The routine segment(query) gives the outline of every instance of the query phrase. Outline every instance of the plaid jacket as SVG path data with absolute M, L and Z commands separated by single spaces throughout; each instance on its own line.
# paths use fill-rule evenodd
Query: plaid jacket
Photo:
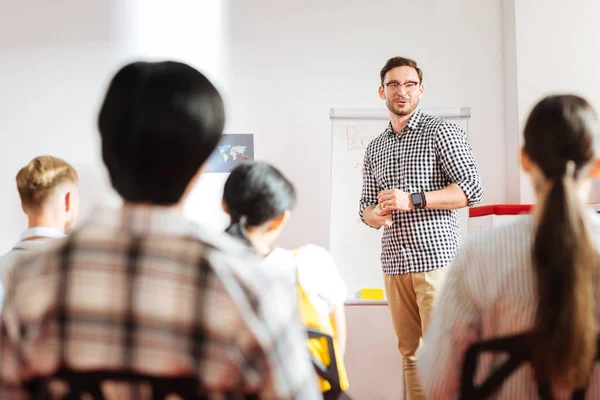
M 8 278 L 0 339 L 0 399 L 27 398 L 22 384 L 32 378 L 48 376 L 64 365 L 75 370 L 123 370 L 159 376 L 172 376 L 195 373 L 206 392 L 217 399 L 225 391 L 257 393 L 264 399 L 319 399 L 313 372 L 304 343 L 306 337 L 297 315 L 294 289 L 270 276 L 251 261 L 243 246 L 229 238 L 206 234 L 176 211 L 149 207 L 126 207 L 120 210 L 102 210 L 96 213 L 87 224 L 64 240 L 58 240 L 43 251 L 23 256 L 16 264 Z

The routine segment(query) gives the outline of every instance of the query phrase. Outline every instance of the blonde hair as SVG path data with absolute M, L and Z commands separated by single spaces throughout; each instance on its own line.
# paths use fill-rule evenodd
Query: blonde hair
M 19 171 L 16 177 L 17 188 L 23 205 L 36 207 L 42 205 L 55 188 L 60 184 L 64 182 L 69 182 L 78 183 L 78 174 L 73 167 L 65 161 L 59 158 L 51 156 L 40 156 L 35 158 Z

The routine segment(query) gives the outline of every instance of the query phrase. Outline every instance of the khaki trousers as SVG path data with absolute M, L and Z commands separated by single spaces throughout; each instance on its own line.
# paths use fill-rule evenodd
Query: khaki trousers
M 441 268 L 432 271 L 399 275 L 390 275 L 384 274 L 385 289 L 394 328 L 398 341 L 398 347 L 403 359 L 404 374 L 406 387 L 407 400 L 419 400 L 426 399 L 419 380 L 416 365 L 416 352 L 423 338 L 433 306 L 435 293 L 441 288 L 447 272 L 445 268 Z

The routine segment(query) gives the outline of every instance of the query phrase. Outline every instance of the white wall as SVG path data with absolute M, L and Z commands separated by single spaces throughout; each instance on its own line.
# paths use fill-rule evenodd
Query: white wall
M 530 109 L 544 96 L 553 93 L 573 93 L 581 95 L 588 99 L 596 109 L 600 110 L 600 55 L 600 34 L 597 17 L 600 13 L 600 3 L 592 0 L 573 0 L 566 6 L 564 1 L 554 0 L 532 0 L 524 1 L 508 0 L 509 6 L 514 8 L 514 15 L 516 46 L 516 65 L 518 85 L 517 98 L 512 100 L 518 104 L 518 121 L 521 132 Z M 530 184 L 526 176 L 521 174 L 521 203 L 531 203 L 534 199 Z M 600 200 L 599 192 L 597 188 L 593 200 Z
M 424 71 L 425 94 L 422 106 L 470 106 L 473 116 L 469 126 L 470 140 L 486 184 L 486 203 L 505 202 L 505 169 L 503 55 L 501 0 L 483 2 L 479 0 L 373 1 L 345 0 L 286 2 L 275 0 L 236 1 L 231 11 L 230 35 L 231 67 L 231 126 L 234 131 L 256 132 L 257 155 L 278 165 L 297 185 L 300 203 L 283 240 L 285 245 L 294 246 L 308 241 L 327 246 L 329 211 L 330 126 L 329 108 L 361 108 L 386 107 L 377 94 L 379 71 L 389 57 L 400 55 L 416 58 Z
M 110 7 L 99 2 L 61 1 L 43 3 L 31 1 L 4 2 L 0 19 L 0 109 L 2 113 L 0 120 L 0 132 L 2 143 L 2 167 L 0 171 L 2 226 L 0 233 L 0 252 L 7 250 L 17 239 L 26 222 L 21 210 L 14 179 L 18 170 L 36 155 L 49 154 L 64 158 L 77 168 L 81 176 L 83 213 L 88 212 L 91 199 L 106 189 L 108 185 L 102 178 L 103 171 L 100 167 L 97 136 L 94 131 L 95 115 L 107 73 L 114 68 L 114 34 Z
M 521 179 L 519 150 L 521 141 L 521 135 L 519 123 L 518 80 L 516 45 L 515 16 L 515 9 L 514 0 L 502 0 L 503 43 L 504 89 L 504 126 L 505 154 L 506 158 L 505 171 L 506 202 L 512 204 L 521 204 Z
M 205 72 L 224 91 L 229 113 L 228 132 L 256 132 L 256 155 L 281 167 L 296 183 L 300 196 L 300 204 L 283 239 L 286 246 L 309 242 L 328 245 L 330 133 L 329 108 L 359 108 L 384 107 L 376 93 L 379 69 L 388 57 L 401 54 L 417 59 L 425 71 L 425 106 L 471 106 L 473 115 L 470 125 L 471 142 L 486 183 L 485 203 L 532 202 L 528 181 L 518 169 L 517 155 L 524 119 L 537 98 L 554 91 L 582 93 L 598 108 L 600 103 L 597 47 L 600 37 L 594 17 L 600 10 L 600 3 L 578 0 L 566 7 L 559 0 L 500 0 L 482 2 L 476 0 L 376 1 L 307 0 L 301 4 L 271 0 L 208 1 L 178 0 L 168 5 L 158 0 L 88 2 L 61 0 L 48 4 L 28 0 L 4 3 L 0 21 L 0 94 L 0 137 L 3 141 L 0 181 L 4 229 L 0 230 L 0 252 L 12 245 L 26 221 L 20 210 L 13 178 L 19 168 L 36 155 L 55 154 L 75 164 L 82 178 L 83 213 L 88 212 L 95 200 L 111 195 L 99 154 L 95 120 L 99 102 L 109 78 L 119 65 L 136 58 L 174 58 L 186 60 Z M 185 211 L 196 219 L 219 226 L 224 223 L 223 215 L 217 212 L 223 175 L 204 176 Z
M 36 155 L 47 154 L 59 156 L 73 164 L 79 172 L 82 198 L 82 215 L 84 219 L 96 201 L 114 199 L 100 158 L 96 119 L 98 108 L 109 79 L 124 62 L 139 58 L 150 59 L 166 57 L 182 59 L 201 69 L 220 86 L 223 82 L 221 44 L 223 13 L 221 0 L 175 0 L 168 3 L 159 0 L 101 1 L 61 0 L 49 2 L 25 0 L 17 2 L 3 2 L 0 17 L 0 134 L 2 158 L 0 172 L 2 227 L 0 231 L 0 253 L 10 248 L 25 227 L 26 220 L 20 209 L 14 178 L 18 170 Z M 185 211 L 198 218 L 198 207 L 193 202 Z

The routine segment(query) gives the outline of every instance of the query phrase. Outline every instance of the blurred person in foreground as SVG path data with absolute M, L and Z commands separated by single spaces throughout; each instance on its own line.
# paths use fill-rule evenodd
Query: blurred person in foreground
M 295 299 L 287 286 L 253 266 L 251 257 L 237 241 L 208 233 L 184 217 L 182 211 L 183 203 L 221 137 L 225 119 L 222 98 L 210 81 L 194 68 L 180 62 L 137 62 L 124 66 L 112 79 L 99 114 L 102 155 L 113 186 L 125 203 L 119 210 L 100 209 L 67 239 L 35 255 L 21 259 L 8 277 L 9 285 L 2 314 L 0 398 L 27 398 L 23 384 L 34 378 L 52 377 L 58 370 L 81 371 L 125 371 L 157 376 L 197 375 L 204 399 L 239 398 L 246 394 L 254 394 L 266 399 L 313 399 L 319 397 L 304 342 L 306 338 L 297 313 L 291 313 Z M 107 397 L 115 399 L 138 398 L 135 390 L 119 391 L 105 385 Z
M 524 144 L 521 155 L 523 169 L 530 175 L 536 195 L 536 204 L 533 215 L 471 237 L 460 251 L 450 267 L 446 282 L 435 305 L 424 343 L 420 349 L 418 367 L 423 387 L 429 399 L 454 399 L 459 390 L 461 371 L 466 351 L 474 342 L 523 334 L 530 343 L 531 361 L 521 366 L 507 378 L 494 397 L 504 399 L 538 399 L 538 382 L 549 385 L 555 399 L 571 398 L 571 391 L 589 385 L 587 399 L 600 399 L 600 367 L 593 364 L 596 357 L 600 298 L 600 257 L 600 217 L 587 206 L 593 178 L 600 175 L 599 141 L 600 129 L 597 114 L 584 98 L 572 95 L 555 95 L 543 99 L 531 111 L 524 129 Z M 499 363 L 506 359 L 506 353 L 500 352 L 482 357 L 475 379 L 477 383 L 499 368 Z

